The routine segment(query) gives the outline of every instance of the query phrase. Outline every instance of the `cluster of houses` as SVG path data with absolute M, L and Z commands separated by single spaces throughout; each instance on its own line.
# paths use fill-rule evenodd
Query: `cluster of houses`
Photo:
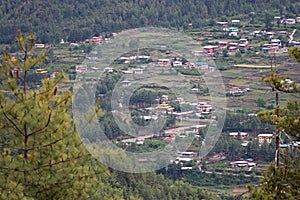
M 105 40 L 109 40 L 110 38 L 102 36 L 102 35 L 98 36 L 94 36 L 83 41 L 75 42 L 70 42 L 72 43 L 67 42 L 63 39 L 61 39 L 60 44 L 69 44 L 73 46 L 79 46 L 78 42 L 79 43 L 89 43 L 100 44 Z M 111 36 L 116 36 L 118 33 L 113 32 L 112 34 L 111 32 Z
M 183 112 L 174 112 L 175 108 L 169 105 L 170 100 L 168 95 L 163 95 L 156 100 L 163 102 L 156 105 L 145 109 L 148 110 L 154 110 L 159 113 L 164 114 L 166 113 L 171 114 L 177 118 L 182 120 L 184 116 L 184 118 L 194 117 L 196 112 L 202 112 L 202 114 L 207 114 L 211 113 L 212 106 L 206 102 L 201 102 L 196 105 L 194 110 Z M 164 130 L 162 135 L 164 139 L 161 139 L 167 143 L 172 143 L 176 141 L 176 137 L 186 137 L 190 134 L 194 134 L 197 137 L 200 130 L 206 127 L 206 125 L 191 125 L 189 126 L 182 126 L 168 129 Z M 152 138 L 159 135 L 155 135 L 150 135 L 142 136 L 134 138 L 128 138 L 121 141 L 126 145 L 133 145 L 131 144 L 143 145 L 146 138 Z M 187 162 L 193 160 L 195 153 L 189 152 L 181 152 L 180 156 L 174 162 Z M 146 121 L 154 121 L 158 119 L 158 114 L 150 114 L 148 115 L 143 115 L 139 117 Z M 183 98 L 179 98 L 173 101 L 182 103 L 186 103 Z
M 220 41 L 219 40 L 218 45 L 207 45 L 203 47 L 204 52 L 205 52 L 210 56 L 214 56 L 215 52 L 219 51 L 220 50 L 228 49 L 229 55 L 230 53 L 232 54 L 236 53 L 240 48 L 247 50 L 249 46 L 249 42 L 247 39 L 243 38 L 242 38 L 238 40 L 240 41 L 238 42 L 234 42 Z M 261 52 L 259 53 L 265 54 L 269 54 L 277 52 L 282 48 L 282 44 L 280 39 L 271 39 L 270 42 L 261 46 Z M 298 43 L 294 41 L 293 40 L 293 44 L 298 45 Z
M 270 143 L 272 142 L 273 134 L 269 133 L 264 133 L 262 134 L 258 134 L 257 137 L 260 144 L 262 144 L 266 142 L 266 143 Z M 246 139 L 249 135 L 247 132 L 230 132 L 229 135 L 229 137 L 234 138 Z M 243 144 L 242 146 L 244 146 Z M 245 146 L 247 146 L 246 144 Z
M 300 23 L 300 17 L 292 18 L 284 18 L 277 16 L 275 16 L 274 19 L 275 20 L 280 23 L 283 24 L 291 24 Z
M 203 51 L 207 53 L 210 56 L 214 56 L 217 51 L 221 50 L 221 53 L 224 49 L 228 49 L 229 53 L 234 54 L 239 50 L 237 49 L 248 49 L 251 42 L 244 38 L 242 38 L 237 42 L 218 41 L 218 45 L 209 45 L 203 46 Z M 282 46 L 281 41 L 278 39 L 274 38 L 276 34 L 281 35 L 286 35 L 290 34 L 286 31 L 278 31 L 277 33 L 269 31 L 270 32 L 255 30 L 257 31 L 250 32 L 249 35 L 252 36 L 257 36 L 266 35 L 273 39 L 269 42 L 271 43 L 266 44 L 261 47 L 261 51 L 260 53 L 266 54 L 270 54 L 278 51 Z M 217 22 L 217 25 L 221 26 L 223 31 L 227 31 L 229 37 L 231 36 L 235 36 L 235 37 L 239 36 L 240 32 L 238 25 L 240 25 L 242 20 L 236 19 L 235 20 L 231 20 L 230 22 L 223 21 Z M 300 23 L 300 17 L 288 19 L 283 18 L 279 17 L 274 17 L 274 20 L 276 20 L 281 23 L 290 24 Z M 291 44 L 293 46 L 300 46 L 300 42 L 292 41 Z
M 236 53 L 239 48 L 247 49 L 248 47 L 249 41 L 247 39 L 243 38 L 242 38 L 238 40 L 240 41 L 238 42 L 234 42 L 220 41 L 219 40 L 218 45 L 207 45 L 203 47 L 202 47 L 204 51 L 205 52 L 210 56 L 214 56 L 214 53 L 220 50 L 228 49 L 229 53 Z

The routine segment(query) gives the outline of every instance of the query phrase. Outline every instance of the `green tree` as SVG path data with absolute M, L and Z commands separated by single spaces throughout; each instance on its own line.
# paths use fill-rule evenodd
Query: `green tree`
M 17 41 L 20 47 L 22 54 L 22 58 L 15 58 L 5 52 L 1 64 L 1 72 L 2 78 L 0 96 L 0 128 L 1 132 L 0 139 L 1 148 L 0 165 L 0 199 L 86 199 L 98 193 L 96 184 L 101 184 L 96 177 L 104 172 L 104 168 L 92 159 L 82 146 L 81 142 L 75 131 L 70 114 L 71 93 L 67 90 L 59 90 L 58 86 L 65 78 L 62 73 L 53 79 L 44 79 L 42 88 L 37 90 L 31 90 L 27 85 L 27 78 L 32 67 L 42 64 L 46 59 L 45 54 L 35 55 L 34 50 L 35 38 L 33 34 L 24 37 L 19 30 Z
M 273 19 L 272 16 L 267 12 L 266 11 L 264 21 L 266 30 L 269 31 L 271 30 L 273 25 L 272 22 Z
M 264 99 L 260 98 L 259 98 L 256 100 L 257 106 L 261 107 L 265 107 L 266 103 L 266 101 Z
M 299 139 L 300 122 L 299 124 L 300 114 L 299 116 L 300 111 L 299 107 L 298 102 L 288 102 L 287 106 L 279 107 L 279 92 L 288 93 L 299 93 L 300 87 L 293 81 L 287 76 L 280 76 L 278 73 L 278 69 L 272 70 L 268 77 L 264 76 L 263 78 L 264 82 L 270 86 L 275 93 L 275 98 L 276 106 L 274 110 L 260 112 L 258 115 L 261 120 L 270 124 L 275 125 L 276 129 L 274 134 L 275 136 L 276 147 L 275 156 L 275 167 L 279 167 L 280 149 L 280 138 L 281 132 L 284 132 Z M 299 52 L 292 49 L 289 53 L 297 59 L 299 55 L 292 52 Z
M 297 85 L 286 76 L 279 76 L 277 71 L 271 72 L 269 77 L 263 77 L 264 81 L 269 84 L 276 93 L 276 109 L 269 111 L 264 111 L 259 113 L 259 118 L 263 121 L 273 124 L 276 128 L 275 135 L 275 143 L 276 147 L 275 152 L 275 165 L 271 165 L 267 171 L 266 171 L 259 187 L 250 187 L 250 195 L 252 199 L 297 199 L 299 196 L 299 183 L 300 171 L 299 152 L 299 148 L 296 147 L 295 152 L 296 156 L 286 151 L 287 150 L 282 151 L 283 157 L 283 161 L 279 163 L 280 153 L 280 134 L 284 132 L 293 139 L 299 139 L 300 123 L 299 124 L 300 116 L 300 107 L 298 102 L 288 102 L 286 106 L 279 106 L 278 94 L 279 92 L 292 93 L 299 93 L 300 89 Z M 289 50 L 290 56 L 295 58 L 298 62 L 300 60 L 299 49 L 293 48 Z
M 224 57 L 228 57 L 229 55 L 229 53 L 227 49 L 224 49 L 223 51 L 223 55 Z
M 237 57 L 241 57 L 242 55 L 240 51 L 241 50 L 237 50 L 236 54 L 234 55 Z
M 261 181 L 261 185 L 258 187 L 250 187 L 250 199 L 263 200 L 280 200 L 284 199 L 289 200 L 293 200 L 298 198 L 300 194 L 299 188 L 300 182 L 300 166 L 299 157 L 292 160 L 287 157 L 285 157 L 284 161 L 284 165 L 277 168 L 272 165 L 268 168 L 264 174 L 264 178 Z

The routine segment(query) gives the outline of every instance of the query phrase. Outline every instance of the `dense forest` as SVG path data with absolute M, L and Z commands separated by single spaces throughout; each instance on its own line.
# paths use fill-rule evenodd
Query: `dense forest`
M 161 26 L 171 28 L 186 29 L 191 22 L 194 28 L 198 28 L 208 23 L 210 19 L 216 19 L 216 17 L 224 18 L 241 14 L 250 14 L 250 12 L 261 13 L 277 10 L 279 14 L 284 14 L 288 17 L 296 16 L 300 11 L 300 5 L 298 1 L 294 0 L 212 0 L 150 0 L 146 1 L 142 0 L 98 0 L 100 1 L 88 0 L 84 1 L 80 0 L 73 1 L 67 0 L 54 0 L 50 1 L 34 0 L 28 0 L 24 1 L 18 0 L 8 1 L 0 0 L 0 43 L 11 43 L 16 37 L 17 29 L 21 29 L 25 34 L 31 30 L 38 35 L 37 42 L 52 43 L 58 42 L 62 39 L 70 41 L 76 41 L 107 32 L 115 32 L 127 29 L 145 26 Z

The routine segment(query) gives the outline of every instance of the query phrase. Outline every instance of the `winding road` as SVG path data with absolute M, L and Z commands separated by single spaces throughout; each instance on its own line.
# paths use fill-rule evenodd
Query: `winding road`
M 294 29 L 289 37 L 289 43 L 293 43 L 292 42 L 294 38 L 294 34 L 296 33 L 297 29 Z

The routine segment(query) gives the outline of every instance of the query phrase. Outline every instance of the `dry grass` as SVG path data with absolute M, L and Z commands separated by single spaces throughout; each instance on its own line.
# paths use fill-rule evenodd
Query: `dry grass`
M 247 68 L 253 68 L 264 69 L 268 69 L 272 67 L 269 65 L 257 65 L 243 64 L 236 64 L 238 65 L 234 65 L 234 67 Z

